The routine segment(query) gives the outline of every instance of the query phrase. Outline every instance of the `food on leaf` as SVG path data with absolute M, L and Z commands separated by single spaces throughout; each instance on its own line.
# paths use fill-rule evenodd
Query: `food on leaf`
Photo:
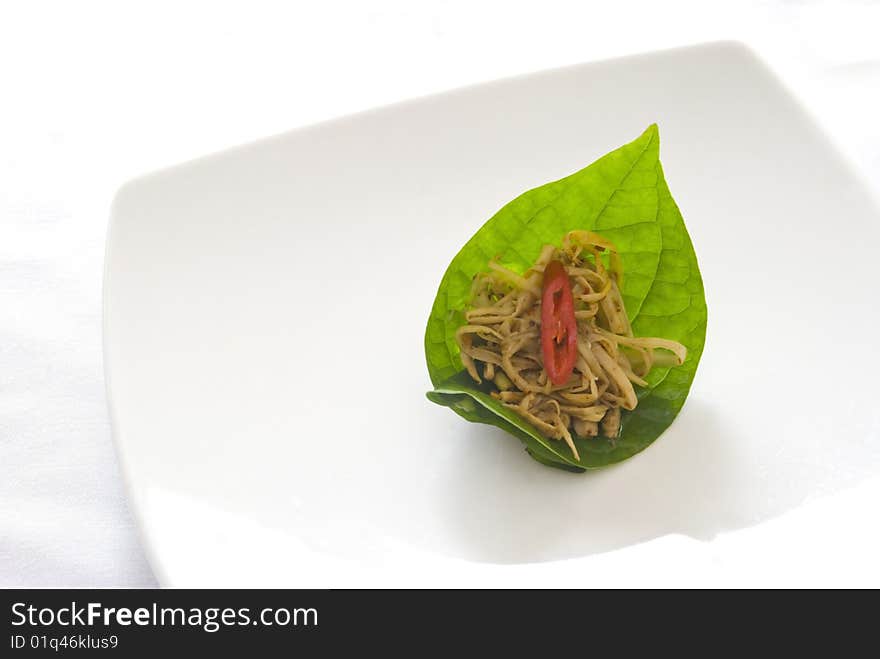
M 467 323 L 456 330 L 462 363 L 476 384 L 491 380 L 498 390 L 489 391 L 492 397 L 514 411 L 548 439 L 564 440 L 576 460 L 581 460 L 572 436 L 616 438 L 620 428 L 621 410 L 635 410 L 638 400 L 634 386 L 648 387 L 645 378 L 654 366 L 681 366 L 688 351 L 681 343 L 661 338 L 634 337 L 620 293 L 622 278 L 620 259 L 613 244 L 594 233 L 578 230 L 567 233 L 560 248 L 545 244 L 536 262 L 520 276 L 508 273 L 498 263 L 490 262 L 489 271 L 475 276 L 471 300 L 464 314 Z
M 425 346 L 428 369 L 434 388 L 427 397 L 470 421 L 498 426 L 520 440 L 531 457 L 545 465 L 573 471 L 599 468 L 627 459 L 650 445 L 672 422 L 684 404 L 702 354 L 707 322 L 705 295 L 696 256 L 680 212 L 669 191 L 659 159 L 659 133 L 653 124 L 641 136 L 567 177 L 533 189 L 512 200 L 483 225 L 452 260 L 443 277 L 426 327 Z

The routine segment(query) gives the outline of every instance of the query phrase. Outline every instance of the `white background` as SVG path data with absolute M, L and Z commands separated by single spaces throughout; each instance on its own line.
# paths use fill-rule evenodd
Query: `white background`
M 337 2 L 315 3 L 211 2 L 199 3 L 21 3 L 0 5 L 0 586 L 154 585 L 125 501 L 108 425 L 101 361 L 101 284 L 104 239 L 110 200 L 120 183 L 145 171 L 301 125 L 414 96 L 499 77 L 595 59 L 724 38 L 744 40 L 771 64 L 880 194 L 880 39 L 880 2 L 560 2 Z M 808 573 L 812 584 L 857 584 L 879 579 L 857 567 L 875 562 L 867 553 L 879 540 L 873 521 L 880 483 L 868 481 L 857 489 L 816 500 L 780 519 L 738 534 L 796 537 L 820 523 L 831 568 L 799 564 L 796 554 L 774 563 L 790 567 L 765 579 L 770 584 L 799 584 Z M 761 554 L 752 553 L 730 571 L 730 583 L 761 575 Z M 750 543 L 773 555 L 772 543 Z M 691 585 L 699 585 L 699 565 Z

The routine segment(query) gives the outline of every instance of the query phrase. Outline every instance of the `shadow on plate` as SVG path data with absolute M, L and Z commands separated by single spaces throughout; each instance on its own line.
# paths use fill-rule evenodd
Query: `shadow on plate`
M 448 532 L 458 540 L 457 553 L 470 560 L 505 563 L 557 560 L 613 550 L 670 534 L 684 534 L 705 541 L 722 532 L 749 526 L 799 505 L 811 490 L 809 482 L 785 488 L 783 496 L 762 496 L 760 484 L 754 483 L 746 457 L 737 453 L 737 441 L 714 410 L 701 401 L 691 400 L 677 422 L 652 446 L 626 463 L 593 473 L 571 474 L 543 467 L 523 455 L 519 445 L 501 431 L 486 426 L 468 425 L 470 453 L 449 476 L 448 491 L 452 493 L 446 523 Z

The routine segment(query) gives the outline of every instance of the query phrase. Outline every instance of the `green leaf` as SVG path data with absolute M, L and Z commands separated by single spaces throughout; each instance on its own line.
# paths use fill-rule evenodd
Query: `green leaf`
M 496 425 L 518 438 L 532 457 L 545 465 L 576 471 L 598 468 L 625 460 L 650 445 L 673 421 L 688 394 L 703 349 L 707 319 L 705 295 L 694 251 L 680 212 L 671 195 L 659 161 L 659 133 L 653 124 L 639 137 L 568 177 L 525 192 L 505 206 L 478 230 L 453 259 L 443 277 L 428 322 L 425 338 L 427 365 L 434 389 L 427 397 L 435 403 L 448 406 L 469 421 Z M 655 336 L 681 341 L 689 350 L 684 365 L 670 369 L 655 369 L 650 375 L 648 388 L 638 389 L 639 403 L 634 411 L 623 413 L 621 434 L 617 439 L 597 438 L 575 440 L 582 461 L 575 460 L 564 442 L 545 438 L 528 423 L 490 396 L 488 387 L 477 385 L 464 373 L 454 333 L 463 323 L 473 275 L 486 270 L 489 260 L 496 256 L 509 268 L 522 273 L 533 263 L 544 244 L 560 244 L 562 237 L 574 228 L 595 231 L 615 243 L 623 260 L 624 275 L 622 294 L 636 336 Z

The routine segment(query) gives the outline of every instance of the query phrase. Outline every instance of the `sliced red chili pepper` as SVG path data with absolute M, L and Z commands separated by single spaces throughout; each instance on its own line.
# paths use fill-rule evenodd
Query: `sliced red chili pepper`
M 577 356 L 577 327 L 570 281 L 562 263 L 554 260 L 545 267 L 542 293 L 541 332 L 542 351 L 545 369 L 553 385 L 562 385 L 567 381 L 573 371 Z

